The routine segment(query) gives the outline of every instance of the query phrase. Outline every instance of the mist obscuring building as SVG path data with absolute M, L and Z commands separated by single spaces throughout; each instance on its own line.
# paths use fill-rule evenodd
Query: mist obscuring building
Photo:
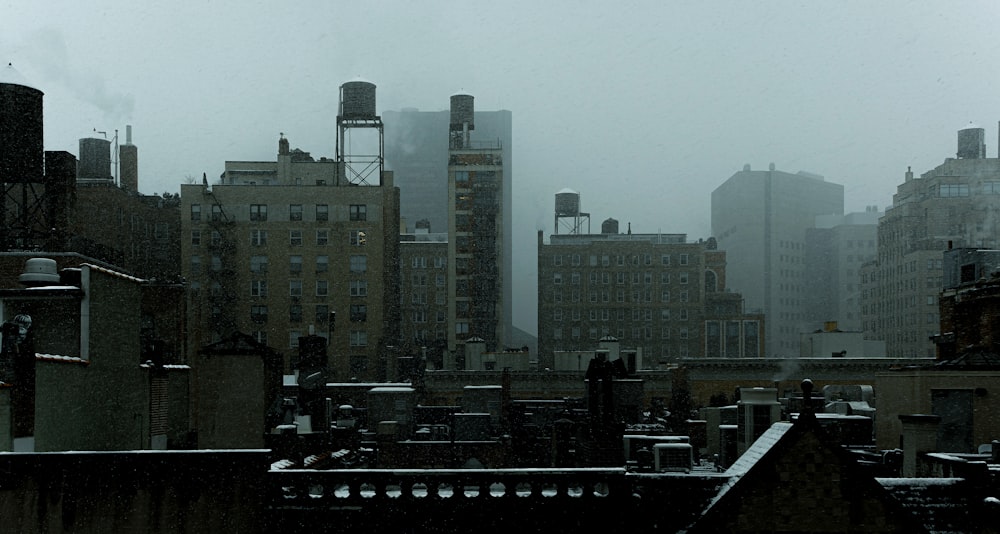
M 881 214 L 875 206 L 868 206 L 864 212 L 855 212 L 844 215 L 826 215 L 816 217 L 815 227 L 806 230 L 805 271 L 812 280 L 823 283 L 813 284 L 805 296 L 806 318 L 813 331 L 830 322 L 836 322 L 841 331 L 860 332 L 862 328 L 861 307 L 861 266 L 865 263 L 874 260 L 876 252 L 877 222 Z
M 400 191 L 400 216 L 408 232 L 415 232 L 418 221 L 425 221 L 436 231 L 448 231 L 451 221 L 450 211 L 453 207 L 454 199 L 449 193 L 449 153 L 452 111 L 422 111 L 408 108 L 401 111 L 383 111 L 386 126 L 385 147 L 386 168 L 394 172 L 394 180 Z M 497 228 L 500 236 L 499 272 L 502 280 L 500 309 L 503 313 L 504 337 L 498 341 L 511 345 L 512 317 L 512 115 L 510 110 L 482 111 L 471 109 L 471 128 L 468 133 L 471 146 L 487 145 L 500 149 L 498 153 L 502 162 L 503 178 L 498 184 L 497 198 L 500 217 Z
M 539 368 L 555 368 L 553 359 L 556 351 L 587 351 L 605 336 L 613 336 L 625 347 L 642 352 L 645 369 L 657 369 L 675 360 L 706 357 L 755 358 L 763 355 L 763 315 L 744 313 L 742 295 L 727 291 L 728 269 L 725 252 L 716 250 L 715 239 L 688 243 L 686 234 L 648 234 L 618 233 L 617 222 L 610 218 L 602 224 L 602 234 L 577 233 L 551 234 L 546 244 L 542 232 L 538 232 L 538 310 Z M 566 207 L 566 189 L 557 195 L 557 206 Z M 557 228 L 563 223 L 557 214 Z M 570 226 L 581 228 L 574 221 Z
M 753 171 L 748 164 L 712 192 L 712 233 L 718 241 L 719 249 L 726 252 L 729 269 L 728 286 L 743 294 L 747 309 L 763 311 L 767 320 L 766 355 L 770 357 L 794 357 L 799 352 L 799 333 L 814 330 L 806 310 L 809 296 L 817 291 L 817 286 L 829 283 L 808 272 L 806 265 L 807 245 L 806 231 L 814 226 L 817 215 L 843 215 L 844 194 L 843 185 L 825 181 L 822 176 L 800 171 L 795 174 L 775 170 L 773 163 L 768 171 Z

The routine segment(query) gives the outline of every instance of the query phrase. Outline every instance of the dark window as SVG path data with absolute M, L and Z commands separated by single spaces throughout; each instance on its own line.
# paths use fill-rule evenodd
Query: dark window
M 349 205 L 349 215 L 351 221 L 363 221 L 367 220 L 367 206 L 363 204 L 361 205 Z

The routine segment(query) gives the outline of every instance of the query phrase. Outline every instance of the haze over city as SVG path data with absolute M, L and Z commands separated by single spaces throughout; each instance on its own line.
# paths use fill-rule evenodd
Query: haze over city
M 0 56 L 45 94 L 45 149 L 78 152 L 78 139 L 132 126 L 139 151 L 140 190 L 145 193 L 177 192 L 188 177 L 217 179 L 227 160 L 274 160 L 280 131 L 296 146 L 317 156 L 333 156 L 338 86 L 359 76 L 377 83 L 379 112 L 411 107 L 426 111 L 447 110 L 449 95 L 461 90 L 476 96 L 476 109 L 513 111 L 514 325 L 533 333 L 536 329 L 536 230 L 552 233 L 553 195 L 566 186 L 578 191 L 595 230 L 609 216 L 638 232 L 688 233 L 691 239 L 710 236 L 709 193 L 747 162 L 755 169 L 806 170 L 845 186 L 847 212 L 886 206 L 908 166 L 918 175 L 955 154 L 955 131 L 972 121 L 986 128 L 987 155 L 996 157 L 1000 102 L 994 97 L 999 75 L 989 68 L 1000 57 L 1000 45 L 993 37 L 1000 9 L 992 2 L 847 2 L 821 6 L 796 2 L 743 3 L 637 2 L 620 7 L 596 2 L 414 3 L 388 1 L 363 3 L 182 2 L 162 6 L 97 2 L 91 4 L 4 2 L 0 19 Z

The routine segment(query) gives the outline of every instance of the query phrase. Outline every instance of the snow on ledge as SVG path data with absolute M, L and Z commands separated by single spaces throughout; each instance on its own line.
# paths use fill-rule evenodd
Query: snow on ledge
M 90 361 L 79 357 L 49 354 L 39 353 L 35 353 L 36 361 L 66 362 L 64 363 L 76 363 L 84 365 L 89 365 Z

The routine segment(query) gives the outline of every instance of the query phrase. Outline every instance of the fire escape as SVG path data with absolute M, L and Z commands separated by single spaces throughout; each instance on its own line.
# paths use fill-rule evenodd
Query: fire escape
M 211 190 L 205 189 L 205 195 L 211 197 L 209 224 L 210 232 L 208 247 L 210 258 L 207 273 L 207 309 L 211 312 L 208 323 L 213 339 L 220 339 L 234 332 L 237 328 L 236 314 L 238 275 L 235 265 L 238 259 L 235 238 L 235 222 L 225 211 L 222 204 Z

